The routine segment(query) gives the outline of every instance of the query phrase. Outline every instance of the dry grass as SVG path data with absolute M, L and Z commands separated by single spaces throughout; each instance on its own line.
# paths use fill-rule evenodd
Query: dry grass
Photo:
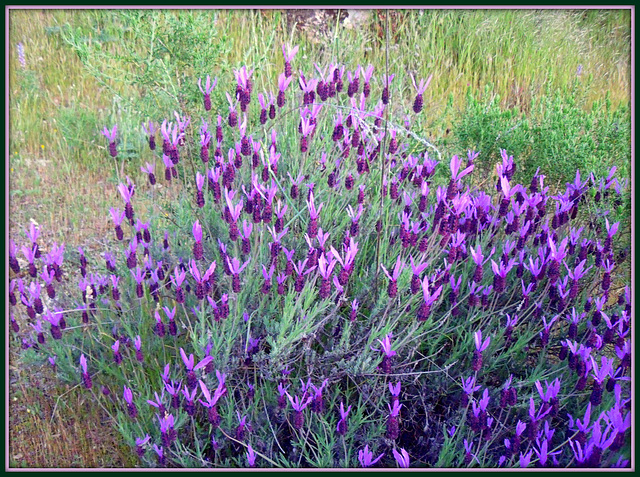
M 9 415 L 9 467 L 14 468 L 62 468 L 66 467 L 87 468 L 103 468 L 134 467 L 137 461 L 133 457 L 130 449 L 121 442 L 120 436 L 109 421 L 108 417 L 91 396 L 77 387 L 51 385 L 56 380 L 49 369 L 26 369 L 20 362 L 11 368 Z

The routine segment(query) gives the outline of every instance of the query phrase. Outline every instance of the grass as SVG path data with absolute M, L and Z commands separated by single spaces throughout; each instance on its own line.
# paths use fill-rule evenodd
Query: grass
M 106 236 L 112 236 L 107 211 L 117 193 L 114 164 L 106 160 L 105 141 L 98 131 L 117 122 L 124 135 L 124 172 L 139 182 L 145 152 L 139 153 L 139 123 L 148 117 L 159 119 L 174 109 L 199 111 L 200 95 L 194 78 L 210 73 L 227 86 L 233 79 L 230 69 L 245 64 L 255 68 L 256 91 L 267 89 L 283 66 L 280 43 L 301 44 L 299 57 L 312 59 L 323 65 L 336 60 L 351 67 L 372 63 L 379 72 L 384 63 L 385 11 L 372 11 L 367 28 L 355 31 L 329 25 L 327 36 L 320 42 L 288 29 L 285 15 L 279 11 L 177 11 L 155 12 L 11 10 L 10 15 L 10 235 L 18 236 L 32 218 L 40 224 L 47 243 L 64 241 L 70 251 L 78 245 L 103 250 Z M 587 85 L 573 113 L 579 120 L 572 132 L 580 133 L 584 123 L 608 94 L 611 115 L 624 114 L 630 100 L 630 15 L 628 10 L 523 11 L 477 10 L 392 11 L 389 69 L 398 72 L 397 84 L 405 84 L 409 72 L 419 77 L 435 76 L 424 97 L 429 119 L 419 125 L 433 142 L 452 152 L 476 144 L 478 136 L 492 139 L 519 122 L 530 121 L 541 129 L 536 137 L 546 137 L 543 119 L 556 113 L 554 98 L 562 103 L 568 99 L 580 64 Z M 122 446 L 114 445 L 100 409 L 76 391 L 60 388 L 45 391 L 21 374 L 12 390 L 12 466 L 125 466 L 134 462 Z M 21 69 L 14 46 L 19 41 L 25 44 L 27 68 Z M 539 151 L 529 145 L 521 148 L 528 161 L 539 160 Z M 69 404 L 53 411 L 55 397 L 68 392 Z M 491 94 L 475 102 L 466 92 L 483 92 L 489 86 Z M 483 119 L 502 119 L 501 128 L 481 121 L 483 111 L 492 112 Z M 625 150 L 612 157 L 613 162 L 625 164 L 629 155 Z M 395 91 L 400 101 L 408 101 L 413 91 Z M 583 154 L 577 162 L 593 163 L 594 155 Z M 567 134 L 568 148 L 575 146 L 575 135 Z M 350 365 L 365 368 L 371 364 L 354 360 Z M 153 55 L 145 41 L 155 37 Z M 488 96 L 501 98 L 489 108 Z M 224 105 L 227 101 L 219 94 L 214 103 Z M 447 140 L 447 128 L 453 128 L 453 137 Z
M 21 364 L 16 368 L 11 367 L 9 414 L 9 468 L 46 468 L 75 467 L 80 468 L 99 467 L 106 468 L 135 466 L 136 461 L 132 459 L 130 449 L 123 445 L 121 438 L 113 428 L 106 415 L 96 400 L 81 392 L 78 386 L 50 385 L 54 380 L 50 370 L 34 364 L 27 375 Z

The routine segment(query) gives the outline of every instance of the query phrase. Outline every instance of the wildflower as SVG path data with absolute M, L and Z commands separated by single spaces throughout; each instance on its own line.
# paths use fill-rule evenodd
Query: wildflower
M 181 390 L 184 395 L 185 399 L 183 403 L 183 408 L 188 416 L 193 416 L 195 413 L 195 398 L 197 391 L 197 387 L 198 386 L 194 385 L 191 393 L 186 386 Z
M 549 339 L 552 326 L 556 322 L 559 317 L 557 314 L 554 318 L 547 323 L 546 317 L 542 317 L 543 325 L 544 323 L 543 329 L 539 334 L 542 346 L 547 346 Z
M 471 397 L 475 391 L 479 390 L 480 386 L 476 384 L 476 380 L 475 376 L 469 376 L 467 379 L 461 378 L 463 393 L 462 398 L 460 403 L 461 407 L 467 407 L 469 401 L 469 397 Z
M 381 78 L 382 78 L 383 89 L 381 99 L 383 104 L 385 105 L 389 104 L 390 93 L 389 89 L 395 75 L 393 74 L 388 76 L 383 74 Z
M 351 322 L 352 322 L 356 321 L 359 304 L 358 299 L 354 299 L 351 304 L 351 309 L 349 318 Z
M 145 445 L 149 442 L 150 438 L 150 437 L 147 433 L 144 438 L 139 438 L 139 437 L 135 439 L 136 449 L 136 453 L 141 460 L 145 453 Z
M 293 399 L 288 392 L 286 394 L 294 410 L 293 428 L 298 430 L 301 429 L 304 422 L 303 411 L 312 400 L 314 398 L 311 396 L 307 396 L 305 392 L 301 398 L 297 395 Z
M 527 468 L 529 465 L 532 457 L 533 451 L 533 449 L 530 449 L 526 454 L 520 453 L 519 464 L 521 468 Z
M 147 399 L 147 403 L 152 406 L 158 409 L 158 410 L 161 415 L 165 415 L 167 411 L 163 403 L 164 397 L 164 387 L 161 391 L 161 395 L 159 397 L 156 391 L 154 394 L 156 401 L 148 400 Z
M 240 280 L 239 275 L 246 267 L 250 263 L 250 259 L 245 262 L 244 264 L 240 265 L 240 261 L 236 258 L 230 260 L 227 256 L 227 263 L 229 267 L 232 277 L 232 289 L 235 293 L 239 293 L 241 289 L 241 284 Z
M 475 348 L 474 355 L 472 361 L 472 369 L 475 371 L 479 371 L 482 366 L 482 352 L 487 349 L 490 343 L 491 338 L 487 337 L 483 342 L 482 339 L 482 331 L 480 330 L 474 333 L 474 338 Z
M 465 466 L 469 466 L 473 461 L 479 462 L 476 456 L 472 452 L 474 446 L 473 441 L 470 442 L 465 439 L 464 438 L 463 443 L 465 451 L 464 461 L 463 462 Z
M 350 404 L 345 412 L 345 410 L 342 401 L 340 404 L 340 419 L 337 425 L 337 429 L 336 430 L 339 435 L 344 436 L 348 430 L 347 421 L 348 415 L 351 409 L 351 405 Z
M 513 318 L 510 314 L 506 314 L 507 319 L 506 324 L 504 335 L 505 339 L 505 346 L 508 347 L 510 346 L 513 340 L 512 336 L 513 328 L 517 325 L 518 319 L 518 315 L 513 314 Z
M 353 74 L 351 72 L 347 72 L 349 83 L 347 93 L 351 99 L 358 91 L 359 87 L 359 81 L 360 67 L 358 64 L 358 67 Z
M 162 445 L 166 447 L 171 447 L 171 445 L 178 437 L 174 427 L 175 425 L 175 417 L 173 417 L 173 414 L 169 414 L 165 411 L 164 413 L 160 412 L 164 415 L 162 417 L 157 415 L 160 426 L 160 440 L 162 441 Z
M 209 356 L 206 357 L 194 366 L 194 355 L 190 354 L 188 358 L 185 352 L 181 347 L 180 350 L 180 354 L 186 369 L 187 375 L 187 387 L 193 388 L 197 386 L 197 378 L 194 372 L 207 366 L 207 364 L 213 360 L 213 357 Z
M 135 419 L 137 418 L 138 412 L 137 408 L 133 400 L 133 395 L 131 390 L 125 384 L 124 389 L 123 397 L 127 405 L 128 415 L 129 413 L 130 418 Z
M 282 45 L 282 50 L 284 58 L 285 65 L 284 76 L 289 79 L 292 75 L 291 62 L 297 53 L 299 48 L 298 44 L 294 47 L 285 49 L 285 44 Z
M 396 461 L 401 468 L 408 468 L 410 463 L 409 455 L 408 455 L 407 451 L 403 448 L 400 449 L 400 453 L 394 449 L 396 448 L 392 449 L 393 454 Z
M 20 274 L 20 266 L 16 256 L 17 251 L 17 247 L 14 241 L 10 239 L 9 244 L 9 265 L 15 274 Z
M 392 403 L 394 403 L 399 400 L 399 396 L 401 387 L 401 382 L 399 381 L 394 385 L 391 383 L 389 383 L 389 389 L 392 397 L 391 398 Z
M 254 468 L 255 466 L 256 454 L 250 444 L 248 444 L 247 453 L 247 460 L 250 467 Z
M 558 280 L 560 272 L 560 263 L 566 256 L 566 248 L 568 240 L 566 236 L 558 246 L 556 245 L 550 236 L 548 238 L 548 243 L 550 252 L 549 261 L 550 259 L 549 267 L 547 275 L 549 276 L 549 283 L 553 285 Z
M 401 256 L 398 256 L 396 262 L 395 266 L 391 274 L 388 271 L 382 264 L 381 266 L 382 270 L 389 279 L 389 283 L 387 293 L 390 298 L 394 298 L 397 294 L 397 281 L 405 265 L 401 260 Z
M 125 202 L 125 216 L 129 221 L 130 225 L 133 226 L 134 224 L 133 217 L 134 219 L 134 212 L 133 207 L 131 204 L 131 199 L 134 193 L 124 184 L 122 183 L 118 185 L 118 190 L 122 197 Z M 116 221 L 114 215 L 114 223 Z M 116 222 L 116 227 L 118 225 Z
M 321 299 L 325 299 L 329 297 L 331 286 L 331 280 L 330 278 L 334 268 L 337 263 L 337 260 L 332 258 L 331 261 L 328 261 L 323 253 L 318 261 L 318 269 L 320 274 L 322 278 L 319 295 Z
M 363 94 L 365 98 L 368 98 L 370 94 L 370 80 L 373 73 L 374 68 L 373 65 L 368 65 L 366 69 L 362 68 L 361 69 L 361 73 L 362 71 L 364 81 L 363 90 Z M 388 95 L 388 90 L 387 93 Z
M 155 444 L 153 444 L 153 448 L 157 455 L 158 463 L 161 467 L 166 465 L 166 458 L 164 454 L 163 447 L 160 447 Z
M 165 327 L 161 317 L 157 310 L 156 310 L 154 314 L 155 320 L 156 320 L 156 324 L 154 328 L 154 331 L 157 336 L 161 338 L 165 336 Z
M 602 387 L 605 380 L 608 376 L 613 374 L 613 358 L 609 359 L 603 355 L 601 358 L 601 366 L 598 366 L 592 355 L 590 357 L 593 369 L 592 374 L 594 378 L 592 390 L 590 397 L 590 403 L 597 406 L 602 402 Z
M 367 468 L 365 467 L 370 467 L 379 461 L 384 455 L 384 453 L 380 454 L 377 458 L 373 459 L 374 453 L 369 451 L 368 444 L 358 452 L 358 459 L 362 467 Z
M 617 434 L 614 429 L 614 427 L 608 424 L 603 432 L 602 430 L 601 423 L 600 417 L 593 425 L 590 439 L 586 442 L 586 448 L 591 449 L 591 453 L 588 458 L 588 467 L 600 467 L 601 461 L 602 453 L 611 446 L 616 438 Z
M 530 397 L 529 414 L 529 423 L 527 424 L 528 434 L 529 439 L 533 441 L 537 438 L 538 428 L 539 422 L 547 415 L 553 410 L 550 406 L 541 406 L 536 413 L 535 405 L 533 397 Z
M 291 76 L 287 77 L 285 73 L 281 73 L 278 78 L 278 83 L 279 91 L 277 97 L 277 104 L 278 108 L 282 108 L 286 103 L 285 92 L 292 80 Z
M 426 321 L 431 311 L 431 307 L 439 297 L 443 288 L 441 284 L 435 291 L 431 291 L 428 279 L 428 277 L 426 277 L 422 280 L 421 285 L 423 293 L 423 301 L 418 310 L 417 315 L 418 321 Z
M 312 400 L 310 404 L 310 408 L 313 412 L 318 413 L 323 413 L 324 409 L 323 392 L 324 389 L 328 383 L 328 381 L 326 378 L 322 383 L 320 387 L 317 387 L 313 385 L 310 385 L 315 394 L 312 395 Z
M 381 363 L 380 367 L 383 372 L 387 374 L 391 373 L 391 358 L 397 354 L 396 352 L 391 349 L 391 343 L 392 333 L 388 333 L 383 340 L 378 339 L 377 341 L 383 346 L 381 350 L 384 354 L 382 363 Z
M 111 347 L 113 351 L 113 355 L 114 361 L 117 365 L 121 364 L 122 360 L 122 356 L 119 350 L 120 342 L 120 340 L 116 340 L 114 344 Z
M 431 80 L 433 75 L 430 75 L 426 81 L 422 80 L 417 85 L 413 74 L 410 75 L 414 87 L 416 90 L 417 94 L 414 101 L 413 106 L 413 110 L 416 114 L 420 113 L 423 107 L 423 99 L 422 95 L 428 86 Z
M 217 78 L 214 79 L 213 84 L 209 75 L 207 75 L 206 77 L 205 86 L 203 90 L 200 77 L 198 80 L 198 84 L 199 88 L 203 95 L 204 107 L 206 111 L 210 111 L 211 107 L 211 103 L 210 94 L 212 90 L 216 87 L 217 83 Z
M 102 134 L 109 140 L 109 152 L 111 156 L 115 158 L 117 155 L 116 141 L 117 125 L 114 125 L 111 131 L 104 127 Z
M 37 246 L 35 245 L 32 247 L 22 246 L 21 249 L 22 252 L 29 263 L 29 274 L 32 278 L 36 278 L 37 274 L 37 268 L 35 264 L 35 257 Z

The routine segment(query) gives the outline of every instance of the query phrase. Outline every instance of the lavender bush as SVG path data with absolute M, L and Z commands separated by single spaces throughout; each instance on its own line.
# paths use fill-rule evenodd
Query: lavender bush
M 372 67 L 303 65 L 294 48 L 283 45 L 284 69 L 278 77 L 256 82 L 249 67 L 236 68 L 232 85 L 205 72 L 193 81 L 202 93 L 197 114 L 168 111 L 155 118 L 141 118 L 140 138 L 148 147 L 141 173 L 122 178 L 110 212 L 115 248 L 97 257 L 64 253 L 64 245 L 45 251 L 38 247 L 38 228 L 31 227 L 23 244 L 10 243 L 10 304 L 28 314 L 33 333 L 10 321 L 25 350 L 51 362 L 61 379 L 84 386 L 112 415 L 116 425 L 146 467 L 531 467 L 625 467 L 630 459 L 630 342 L 631 290 L 620 266 L 620 224 L 610 212 L 627 186 L 613 167 L 606 178 L 576 170 L 574 182 L 552 191 L 540 170 L 524 186 L 512 180 L 519 161 L 503 150 L 493 178 L 474 177 L 474 162 L 482 150 L 446 158 L 411 125 L 429 108 L 422 96 L 431 79 L 410 78 L 413 89 L 387 73 L 376 76 Z M 105 125 L 106 152 L 117 161 L 120 127 Z M 77 284 L 78 294 L 61 296 L 55 292 L 64 280 Z

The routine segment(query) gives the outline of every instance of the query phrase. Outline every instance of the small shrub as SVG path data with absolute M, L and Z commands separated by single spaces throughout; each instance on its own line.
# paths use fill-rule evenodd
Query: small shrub
M 518 185 L 521 163 L 501 149 L 497 169 L 499 180 L 473 186 L 473 175 L 483 156 L 470 151 L 439 162 L 424 151 L 424 141 L 385 112 L 380 81 L 365 87 L 370 71 L 332 66 L 303 78 L 285 65 L 266 92 L 253 81 L 251 68 L 235 69 L 236 84 L 216 84 L 216 97 L 228 96 L 229 107 L 201 98 L 200 122 L 179 111 L 140 119 L 141 157 L 150 158 L 139 175 L 121 177 L 112 211 L 114 247 L 98 258 L 59 247 L 40 251 L 36 226 L 29 228 L 25 243 L 10 245 L 11 281 L 9 295 L 14 310 L 24 308 L 33 332 L 12 328 L 31 357 L 54 358 L 59 378 L 82 386 L 109 410 L 119 431 L 139 456 L 141 465 L 152 467 L 332 467 L 376 466 L 507 467 L 627 466 L 630 453 L 630 290 L 627 277 L 617 282 L 619 226 L 606 218 L 626 185 L 612 170 L 603 176 L 574 172 L 564 191 L 551 196 L 542 170 Z M 104 128 L 105 158 L 122 154 L 122 126 Z M 43 302 L 64 280 L 77 285 L 76 293 Z M 415 97 L 396 100 L 395 108 L 420 114 Z M 293 50 L 282 45 L 286 62 L 305 66 Z M 265 119 L 258 95 L 275 100 Z M 420 96 L 422 81 L 413 81 Z

